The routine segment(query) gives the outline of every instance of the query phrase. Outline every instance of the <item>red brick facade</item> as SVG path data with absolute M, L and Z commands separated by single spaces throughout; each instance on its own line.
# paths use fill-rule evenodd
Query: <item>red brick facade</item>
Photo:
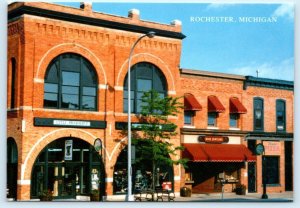
M 25 14 L 9 20 L 8 25 L 8 82 L 7 101 L 8 113 L 7 132 L 8 138 L 13 138 L 17 145 L 18 153 L 17 200 L 30 200 L 30 189 L 32 168 L 37 157 L 42 149 L 57 139 L 70 136 L 82 139 L 92 145 L 96 138 L 101 138 L 104 146 L 103 161 L 106 177 L 106 194 L 109 196 L 113 194 L 113 187 L 112 182 L 114 166 L 127 138 L 115 127 L 115 122 L 127 122 L 127 113 L 123 113 L 123 90 L 124 80 L 127 73 L 129 51 L 132 45 L 142 33 L 120 30 L 112 28 L 74 22 L 39 16 L 25 12 Z M 253 97 L 259 97 L 264 98 L 265 105 L 264 132 L 276 132 L 276 124 L 275 109 L 276 99 L 282 99 L 286 101 L 286 133 L 293 133 L 293 91 L 263 87 L 249 86 L 244 90 L 244 76 L 227 76 L 220 74 L 212 76 L 199 72 L 179 72 L 182 38 L 166 37 L 158 34 L 154 39 L 144 38 L 136 48 L 132 60 L 132 65 L 141 62 L 148 62 L 158 67 L 164 75 L 167 83 L 168 95 L 175 96 L 182 96 L 186 93 L 192 93 L 202 106 L 202 110 L 196 112 L 194 119 L 195 129 L 207 129 L 207 96 L 216 95 L 227 110 L 219 115 L 217 121 L 219 130 L 229 130 L 229 98 L 233 96 L 239 98 L 247 110 L 247 114 L 241 114 L 238 127 L 242 131 L 253 131 Z M 53 59 L 63 53 L 75 53 L 85 58 L 94 66 L 98 79 L 98 90 L 97 111 L 80 111 L 53 109 L 47 109 L 43 107 L 44 90 L 44 78 L 48 66 Z M 11 4 L 8 10 L 11 14 L 19 8 L 42 9 L 120 23 L 134 25 L 172 33 L 181 34 L 181 24 L 176 24 L 167 25 L 139 20 L 138 14 L 130 14 L 128 18 L 92 12 L 89 8 L 83 9 L 77 9 L 53 4 L 25 2 Z M 35 126 L 33 120 L 37 118 L 53 118 L 106 121 L 106 129 L 96 129 L 45 127 Z M 174 190 L 177 194 L 184 183 L 184 169 L 180 166 L 174 166 Z M 268 191 L 284 192 L 284 168 L 280 168 L 280 187 L 268 188 Z M 14 98 L 11 98 L 12 64 L 14 58 L 16 65 Z M 261 184 L 261 157 L 257 157 L 257 184 Z M 284 167 L 284 141 L 281 141 L 280 167 Z M 177 125 L 183 129 L 183 113 L 173 120 Z M 184 138 L 184 133 L 171 140 L 175 145 L 179 145 Z M 247 142 L 240 136 L 240 143 L 247 146 Z M 242 169 L 241 174 L 246 176 L 247 170 Z M 261 192 L 261 187 L 259 185 L 256 191 Z M 132 114 L 132 118 L 135 122 L 137 118 Z M 14 106 L 10 106 L 13 99 L 14 99 Z M 241 180 L 247 180 L 242 176 Z

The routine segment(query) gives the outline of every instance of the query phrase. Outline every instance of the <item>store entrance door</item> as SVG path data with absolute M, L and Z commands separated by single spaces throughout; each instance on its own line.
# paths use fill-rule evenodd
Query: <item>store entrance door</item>
M 59 164 L 49 165 L 48 170 L 48 180 L 51 185 L 52 185 L 53 189 L 53 196 L 59 199 L 74 198 L 76 197 L 76 181 L 78 181 L 79 172 L 79 168 L 78 168 L 73 164 L 61 163 Z

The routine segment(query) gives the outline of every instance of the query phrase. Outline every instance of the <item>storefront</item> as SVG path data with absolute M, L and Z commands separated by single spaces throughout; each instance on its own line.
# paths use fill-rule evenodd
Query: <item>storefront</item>
M 169 164 L 163 159 L 154 163 L 152 159 L 153 155 L 153 149 L 150 142 L 146 140 L 144 141 L 140 140 L 137 144 L 132 147 L 133 151 L 132 159 L 133 169 L 133 186 L 132 188 L 133 192 L 137 192 L 145 190 L 150 190 L 156 187 L 162 187 L 165 182 L 171 185 L 167 188 L 174 191 L 174 181 L 173 166 Z M 120 153 L 117 162 L 114 168 L 114 189 L 114 194 L 123 194 L 127 193 L 127 147 Z
M 101 197 L 104 193 L 104 179 L 103 166 L 99 154 L 95 151 L 93 146 L 86 142 L 77 138 L 67 137 L 69 138 L 61 138 L 52 142 L 43 149 L 40 153 L 34 164 L 32 171 L 31 182 L 31 198 L 37 198 L 45 191 L 50 191 L 56 199 L 66 199 L 84 197 L 90 197 L 90 193 L 97 191 Z
M 183 145 L 185 149 L 182 155 L 183 158 L 189 158 L 188 166 L 185 170 L 185 186 L 188 186 L 192 188 L 192 193 L 204 193 L 221 192 L 224 184 L 224 192 L 234 192 L 237 185 L 239 184 L 247 185 L 246 178 L 247 164 L 255 164 L 256 158 L 247 147 L 239 142 L 240 137 L 207 136 L 185 135 L 186 141 L 188 137 L 191 142 L 193 138 L 198 138 L 198 142 L 190 143 L 184 143 Z

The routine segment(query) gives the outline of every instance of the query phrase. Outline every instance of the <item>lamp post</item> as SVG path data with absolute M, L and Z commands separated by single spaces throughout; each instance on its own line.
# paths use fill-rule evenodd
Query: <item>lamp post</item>
M 261 198 L 264 199 L 268 199 L 268 196 L 266 192 L 266 166 L 265 149 L 263 144 L 261 143 L 256 145 L 256 154 L 258 155 L 262 155 L 262 161 L 263 159 L 262 163 L 263 175 L 262 181 L 263 179 L 263 193 Z
M 130 51 L 128 62 L 128 77 L 127 81 L 128 87 L 128 166 L 127 170 L 128 178 L 127 197 L 127 201 L 133 201 L 134 199 L 133 195 L 132 194 L 132 174 L 131 155 L 131 79 L 130 72 L 132 55 L 135 47 L 142 38 L 147 37 L 152 38 L 155 36 L 155 32 L 151 31 L 139 37 L 135 42 L 132 47 Z

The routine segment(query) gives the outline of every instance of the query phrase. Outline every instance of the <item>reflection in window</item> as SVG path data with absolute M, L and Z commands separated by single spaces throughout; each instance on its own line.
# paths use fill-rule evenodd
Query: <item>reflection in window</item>
M 264 126 L 263 123 L 264 119 L 263 104 L 263 99 L 259 98 L 254 98 L 254 130 L 263 130 Z
M 135 65 L 131 68 L 131 113 L 141 113 L 142 107 L 146 103 L 142 103 L 142 97 L 144 93 L 152 89 L 158 92 L 162 98 L 166 95 L 166 81 L 164 76 L 159 69 L 155 66 L 149 63 L 142 62 Z M 124 83 L 123 104 L 124 112 L 128 112 L 128 81 L 126 76 Z
M 44 91 L 44 107 L 51 108 L 69 109 L 76 110 L 91 110 L 95 111 L 97 108 L 97 85 L 98 83 L 96 74 L 94 68 L 87 60 L 80 56 L 75 54 L 62 54 L 53 60 L 48 67 L 45 78 Z
M 238 124 L 239 114 L 234 113 L 230 113 L 230 127 L 232 127 L 237 128 L 238 126 Z
M 212 126 L 213 127 L 217 126 L 217 113 L 215 112 L 208 112 L 208 126 Z
M 285 101 L 283 100 L 277 100 L 276 103 L 276 114 L 277 126 L 277 130 L 280 131 L 285 131 L 286 125 L 286 120 L 285 122 L 286 118 Z

